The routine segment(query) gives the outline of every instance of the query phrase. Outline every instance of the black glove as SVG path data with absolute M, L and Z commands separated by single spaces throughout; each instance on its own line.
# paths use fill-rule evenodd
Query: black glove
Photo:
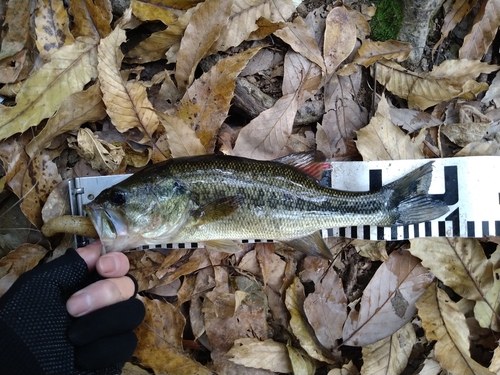
M 73 293 L 97 280 L 95 273 L 90 273 L 85 262 L 74 249 L 69 249 L 64 256 L 34 269 L 22 275 L 0 299 L 0 373 L 4 375 L 25 374 L 35 375 L 40 374 L 86 375 L 93 374 L 104 375 L 119 374 L 124 364 L 132 355 L 138 341 L 132 330 L 137 327 L 144 318 L 145 310 L 142 303 L 134 298 L 102 308 L 79 318 L 74 318 L 69 315 L 66 308 L 66 302 Z

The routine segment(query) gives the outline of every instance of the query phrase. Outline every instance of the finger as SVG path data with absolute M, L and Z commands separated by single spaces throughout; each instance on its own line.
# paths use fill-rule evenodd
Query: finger
M 97 261 L 101 255 L 102 251 L 102 246 L 100 240 L 97 240 L 84 247 L 77 249 L 78 254 L 82 257 L 87 264 L 89 270 L 95 269 Z
M 117 278 L 107 279 L 98 281 L 82 289 L 71 296 L 67 302 L 67 310 L 71 316 L 78 317 L 112 304 L 128 299 L 134 295 L 135 291 L 135 285 L 131 278 L 126 276 Z
M 107 278 L 111 278 L 120 277 L 126 275 L 129 269 L 129 261 L 125 254 L 118 252 L 112 252 L 114 253 L 109 253 L 102 256 L 97 260 L 96 269 L 98 273 L 102 276 Z

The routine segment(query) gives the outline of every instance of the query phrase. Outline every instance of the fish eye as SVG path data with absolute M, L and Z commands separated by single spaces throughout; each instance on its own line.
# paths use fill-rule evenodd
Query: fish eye
M 113 204 L 118 205 L 122 205 L 122 204 L 126 203 L 126 193 L 122 191 L 118 190 L 114 190 L 110 192 L 110 199 Z

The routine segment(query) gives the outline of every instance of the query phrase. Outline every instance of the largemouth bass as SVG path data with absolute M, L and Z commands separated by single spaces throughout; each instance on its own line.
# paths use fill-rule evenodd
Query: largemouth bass
M 318 179 L 303 171 L 311 171 L 318 165 L 312 153 L 302 153 L 271 161 L 259 161 L 237 157 L 218 155 L 202 156 L 173 159 L 147 167 L 114 186 L 105 190 L 93 201 L 84 208 L 94 224 L 106 251 L 116 251 L 160 243 L 173 243 L 196 242 L 222 251 L 233 252 L 241 248 L 233 241 L 249 238 L 272 239 L 285 242 L 305 253 L 332 257 L 319 233 L 320 229 L 340 226 L 412 224 L 435 219 L 448 211 L 446 204 L 428 194 L 432 171 L 432 162 L 427 163 L 399 179 L 376 191 L 362 192 L 340 191 L 321 186 Z

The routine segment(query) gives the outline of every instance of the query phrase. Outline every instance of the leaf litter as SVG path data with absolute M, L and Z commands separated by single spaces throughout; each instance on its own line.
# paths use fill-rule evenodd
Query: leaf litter
M 3 165 L 1 203 L 7 206 L 14 196 L 22 204 L 2 211 L 4 216 L 36 233 L 48 216 L 67 214 L 68 206 L 60 182 L 76 176 L 118 174 L 169 158 L 220 152 L 268 160 L 296 151 L 319 149 L 329 158 L 340 160 L 388 160 L 477 155 L 500 155 L 498 54 L 492 50 L 500 22 L 498 0 L 448 0 L 443 6 L 443 20 L 436 43 L 427 42 L 437 64 L 417 69 L 404 65 L 413 46 L 396 40 L 371 41 L 369 21 L 375 10 L 355 1 L 325 5 L 287 0 L 219 0 L 162 2 L 132 0 L 129 8 L 118 18 L 111 1 L 39 1 L 31 9 L 26 0 L 10 0 L 1 11 L 7 27 L 1 37 L 0 62 L 0 159 Z M 411 373 L 490 374 L 500 372 L 500 350 L 496 341 L 500 327 L 500 252 L 497 238 L 479 239 L 438 238 L 387 243 L 344 239 L 329 239 L 334 261 L 304 256 L 281 244 L 245 244 L 237 254 L 225 254 L 205 249 L 127 253 L 147 311 L 145 322 L 137 330 L 139 346 L 123 373 L 190 374 L 350 374 Z M 0 260 L 0 289 L 3 293 L 18 276 L 70 242 L 59 237 L 44 239 L 12 235 L 13 228 L 0 230 L 2 254 L 15 249 Z M 296 119 L 309 111 L 321 120 L 298 125 Z M 458 54 L 441 54 L 453 42 Z M 456 31 L 468 27 L 462 40 Z

